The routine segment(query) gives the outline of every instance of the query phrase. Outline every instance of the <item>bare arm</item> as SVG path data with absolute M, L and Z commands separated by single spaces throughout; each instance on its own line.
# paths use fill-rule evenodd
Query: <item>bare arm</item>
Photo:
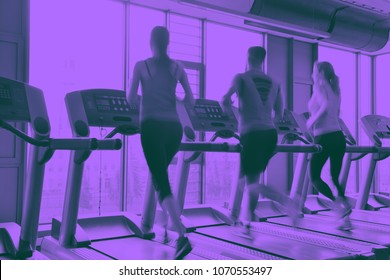
M 141 64 L 137 63 L 134 68 L 132 81 L 129 94 L 127 97 L 128 103 L 131 105 L 138 105 L 138 101 L 139 101 L 137 93 L 138 93 L 138 90 L 141 77 L 141 70 L 140 65 Z
M 185 93 L 184 102 L 193 105 L 195 104 L 193 93 L 189 83 L 187 74 L 184 69 L 185 68 L 181 68 L 181 74 L 179 80 L 183 88 Z M 179 67 L 181 67 L 180 65 Z
M 237 87 L 239 76 L 237 75 L 233 80 L 232 84 L 228 91 L 227 92 L 222 98 L 222 104 L 225 106 L 231 106 L 233 102 L 232 103 L 231 96 L 232 98 L 233 94 L 238 93 L 238 85 Z

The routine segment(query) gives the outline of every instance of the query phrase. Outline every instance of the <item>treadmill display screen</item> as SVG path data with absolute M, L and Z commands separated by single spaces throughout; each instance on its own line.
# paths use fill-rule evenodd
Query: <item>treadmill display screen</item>
M 201 108 L 197 107 L 195 109 L 197 113 L 206 113 L 206 109 L 205 108 Z
M 129 113 L 131 109 L 125 97 L 107 96 L 97 95 L 99 96 L 95 96 L 95 104 L 98 111 L 104 113 L 111 113 L 122 114 Z
M 10 89 L 8 87 L 1 85 L 0 86 L 0 105 L 12 105 L 12 99 Z
M 109 106 L 110 104 L 109 100 L 105 99 L 97 99 L 96 102 L 97 105 L 104 105 L 102 106 L 106 105 Z

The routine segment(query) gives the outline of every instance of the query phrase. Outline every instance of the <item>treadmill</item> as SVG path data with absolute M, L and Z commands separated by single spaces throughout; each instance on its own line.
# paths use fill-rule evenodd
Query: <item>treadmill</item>
M 222 211 L 215 207 L 208 207 L 200 206 L 182 210 L 183 217 L 192 222 L 190 237 L 199 236 L 209 238 L 209 244 L 216 242 L 223 242 L 228 246 L 234 245 L 249 249 L 255 252 L 263 252 L 284 258 L 291 259 L 355 259 L 378 258 L 387 248 L 362 242 L 349 241 L 341 238 L 336 238 L 323 234 L 288 228 L 283 226 L 266 223 L 253 223 L 255 240 L 250 240 L 238 237 L 235 233 L 231 223 L 232 219 L 226 219 L 226 209 Z M 225 122 L 226 116 L 218 102 L 205 99 L 198 99 L 194 108 L 186 108 L 180 112 L 186 112 L 185 116 L 180 116 L 187 131 L 189 127 L 198 132 L 213 132 L 217 133 L 210 140 L 214 140 L 219 134 L 228 135 L 234 135 L 235 131 L 226 132 L 231 128 L 230 122 Z M 278 145 L 276 152 L 291 152 L 310 153 L 319 151 L 320 147 L 316 145 Z M 178 162 L 179 171 L 188 170 L 182 165 L 190 165 L 190 159 L 194 157 L 190 154 L 179 158 L 183 162 Z M 242 188 L 238 187 L 233 193 L 236 197 L 234 205 L 239 205 L 242 197 Z M 185 194 L 186 181 L 181 179 L 182 185 L 180 194 Z M 179 205 L 184 205 L 184 195 L 178 195 Z M 221 143 L 208 143 L 212 145 L 224 144 L 228 146 L 233 144 Z M 183 173 L 175 175 L 183 178 Z M 155 215 L 150 213 L 145 215 L 146 217 Z M 156 209 L 149 208 L 149 212 Z M 194 156 L 200 151 L 195 151 Z
M 390 203 L 390 201 L 388 197 L 376 194 L 370 194 L 369 191 L 373 182 L 374 172 L 376 166 L 376 162 L 384 159 L 390 156 L 388 152 L 389 148 L 383 148 L 381 139 L 385 137 L 387 132 L 382 129 L 389 130 L 385 125 L 390 125 L 390 119 L 382 116 L 372 115 L 370 116 L 362 117 L 362 123 L 370 139 L 374 140 L 374 135 L 379 135 L 375 142 L 374 141 L 375 146 L 369 147 L 362 147 L 355 145 L 349 146 L 345 158 L 340 181 L 342 186 L 345 186 L 352 161 L 361 159 L 365 155 L 369 153 L 371 154 L 370 166 L 367 170 L 363 187 L 359 188 L 358 195 L 346 196 L 352 206 L 356 206 L 350 217 L 353 220 L 358 220 L 373 223 L 390 225 L 390 212 L 382 211 L 382 209 L 386 209 Z M 352 139 L 356 143 L 347 127 L 343 124 L 342 128 L 346 138 Z M 328 212 L 322 212 L 323 215 L 331 215 L 334 213 L 330 211 Z M 373 151 L 371 152 L 367 152 L 370 147 Z M 384 124 L 381 129 L 378 124 Z M 355 153 L 351 153 L 351 149 L 354 149 Z M 390 134 L 386 136 L 390 138 Z M 364 149 L 367 153 L 363 153 Z
M 53 259 L 83 259 L 106 260 L 114 259 L 129 260 L 133 259 L 146 260 L 156 260 L 173 259 L 175 252 L 175 243 L 163 244 L 161 239 L 155 237 L 153 226 L 145 227 L 142 223 L 143 217 L 124 212 L 107 214 L 98 217 L 94 216 L 78 217 L 79 201 L 82 184 L 83 166 L 91 151 L 86 150 L 76 152 L 71 154 L 63 213 L 62 217 L 53 219 L 51 235 L 43 239 L 41 245 L 41 252 Z M 124 91 L 108 89 L 91 89 L 67 93 L 65 100 L 72 130 L 74 137 L 87 137 L 89 133 L 89 128 L 93 126 L 111 128 L 113 130 L 107 135 L 108 139 L 118 133 L 125 136 L 133 135 L 139 132 L 139 108 L 129 106 L 126 99 L 126 95 Z M 192 253 L 188 255 L 185 259 L 234 259 L 238 258 L 245 259 L 281 259 L 277 256 L 259 252 L 255 255 L 249 255 L 246 250 L 233 245 L 226 248 L 218 242 L 207 244 L 201 236 L 196 241 L 197 246 Z M 191 145 L 184 144 L 179 148 L 183 149 L 192 149 Z M 211 149 L 207 146 L 203 146 L 204 150 Z M 221 149 L 226 150 L 225 145 Z M 154 190 L 150 193 L 154 196 Z
M 303 204 L 306 198 L 309 182 L 308 182 L 300 187 L 293 188 L 292 187 L 290 197 L 302 194 L 302 202 L 300 205 L 302 210 L 306 213 L 303 218 L 299 220 L 299 224 L 295 225 L 298 229 L 302 229 L 317 233 L 321 233 L 333 236 L 335 238 L 341 238 L 341 240 L 347 240 L 350 242 L 354 242 L 358 241 L 373 246 L 380 245 L 380 252 L 377 252 L 377 258 L 382 259 L 388 259 L 390 244 L 390 226 L 388 225 L 370 223 L 358 220 L 351 221 L 355 229 L 351 231 L 342 231 L 335 228 L 334 223 L 337 221 L 335 217 L 327 215 L 326 212 L 320 211 L 305 211 Z M 290 219 L 286 217 L 272 217 L 266 220 L 268 224 L 279 225 L 291 228 L 294 227 Z M 347 151 L 355 153 L 372 153 L 378 150 L 374 147 L 358 147 L 348 146 Z M 301 181 L 308 180 L 306 175 L 306 179 L 302 179 Z M 387 250 L 382 250 L 384 246 Z
M 28 160 L 24 191 L 22 217 L 21 225 L 9 222 L 0 224 L 0 259 L 47 259 L 45 256 L 36 251 L 39 220 L 44 176 L 46 163 L 50 160 L 56 150 L 82 150 L 86 149 L 90 150 L 99 148 L 99 142 L 95 139 L 84 138 L 74 139 L 56 139 L 50 138 L 50 124 L 46 108 L 43 92 L 39 89 L 18 81 L 0 77 L 0 128 L 5 129 L 26 143 L 30 143 L 31 147 Z M 16 128 L 10 123 L 21 122 L 29 124 L 33 135 L 30 136 Z
M 372 184 L 377 161 L 385 160 L 390 155 L 388 147 L 382 147 L 382 143 L 380 139 L 390 137 L 390 135 L 386 135 L 386 131 L 379 131 L 375 120 L 379 119 L 386 124 L 386 120 L 390 124 L 389 120 L 384 117 L 375 115 L 371 116 L 362 117 L 362 123 L 364 128 L 370 138 L 375 145 L 371 146 L 358 146 L 355 139 L 342 119 L 338 119 L 347 144 L 346 153 L 344 157 L 343 164 L 339 179 L 341 186 L 346 187 L 349 173 L 352 162 L 359 160 L 368 155 L 370 155 L 370 166 L 366 173 L 364 185 L 357 194 L 350 195 L 346 195 L 346 197 L 351 206 L 364 210 L 371 210 L 376 211 L 380 209 L 389 209 L 390 199 L 383 195 L 369 193 Z M 331 201 L 325 197 L 316 195 L 307 195 L 305 203 L 305 213 L 316 213 L 322 211 L 327 211 L 331 209 Z M 373 134 L 378 133 L 378 138 L 374 141 Z M 309 191 L 310 187 L 306 186 L 302 189 Z M 310 184 L 309 180 L 305 180 L 305 184 Z M 384 124 L 384 129 L 388 129 Z M 307 174 L 308 179 L 309 174 Z
M 361 123 L 368 137 L 378 149 L 378 153 L 373 155 L 372 155 L 369 168 L 367 172 L 365 184 L 359 194 L 356 205 L 356 209 L 379 210 L 382 212 L 390 212 L 390 198 L 381 194 L 370 193 L 370 190 L 372 183 L 377 162 L 385 159 L 390 156 L 390 147 L 383 147 L 383 140 L 390 139 L 390 118 L 378 115 L 368 115 L 361 118 Z

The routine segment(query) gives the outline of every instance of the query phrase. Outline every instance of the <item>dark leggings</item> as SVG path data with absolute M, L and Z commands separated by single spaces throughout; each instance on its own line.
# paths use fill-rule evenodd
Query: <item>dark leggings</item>
M 159 201 L 162 202 L 168 196 L 172 195 L 168 174 L 168 168 L 171 161 L 178 151 L 182 139 L 183 131 L 181 124 L 178 122 L 173 122 L 149 120 L 146 120 L 141 123 L 141 142 L 146 160 L 149 168 L 152 175 L 154 187 L 158 193 Z
M 269 129 L 271 130 L 258 131 L 254 131 L 246 133 L 241 135 L 240 139 L 242 146 L 242 150 L 240 156 L 241 171 L 241 175 L 252 177 L 257 176 L 263 172 L 264 172 L 270 160 L 274 153 L 276 147 L 277 141 L 277 133 L 275 129 Z
M 337 189 L 339 197 L 344 197 L 344 187 L 343 189 L 339 182 L 339 177 L 341 169 L 346 148 L 346 143 L 344 135 L 340 130 L 336 132 L 328 133 L 315 137 L 315 143 L 322 146 L 322 152 L 313 154 L 310 163 L 310 174 L 312 183 L 317 190 L 325 196 L 332 200 L 336 200 L 330 188 L 321 178 L 321 172 L 327 160 L 330 159 L 330 165 L 331 177 L 333 182 Z

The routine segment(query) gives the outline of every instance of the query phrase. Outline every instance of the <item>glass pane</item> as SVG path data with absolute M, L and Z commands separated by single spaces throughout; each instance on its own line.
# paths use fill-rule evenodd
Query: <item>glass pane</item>
M 357 103 L 356 96 L 356 56 L 354 53 L 338 50 L 331 48 L 319 46 L 318 51 L 318 61 L 328 61 L 333 65 L 334 69 L 340 80 L 341 96 L 342 100 L 341 105 L 341 111 L 340 116 L 344 121 L 355 138 L 357 138 L 356 125 L 356 115 L 357 113 L 355 104 Z M 347 184 L 346 192 L 355 192 L 356 188 L 356 162 L 352 163 Z M 323 179 L 331 186 L 330 172 L 328 164 L 327 164 L 323 171 Z
M 206 29 L 206 97 L 211 99 L 220 100 L 230 86 L 233 78 L 236 74 L 245 71 L 247 55 L 247 51 L 250 46 L 262 46 L 262 36 L 261 34 L 212 23 L 208 23 Z M 231 185 L 236 179 L 239 160 L 239 154 L 215 153 L 206 153 L 205 170 L 205 192 L 206 203 L 212 203 L 220 206 L 229 199 Z M 206 140 L 213 136 L 209 132 L 206 136 Z M 229 142 L 237 142 L 237 140 L 229 140 Z
M 41 0 L 31 2 L 30 15 L 31 19 L 30 28 L 30 83 L 44 90 L 50 119 L 53 137 L 71 137 L 64 99 L 66 93 L 76 90 L 92 88 L 102 88 L 123 89 L 124 79 L 124 5 L 118 2 L 99 0 L 75 0 L 61 1 Z M 119 210 L 120 204 L 119 197 L 120 191 L 120 152 L 115 151 L 100 154 L 95 152 L 87 162 L 85 168 L 80 206 L 80 212 L 93 214 L 115 210 Z M 56 152 L 52 159 L 47 165 L 42 206 L 41 222 L 49 222 L 52 217 L 61 214 L 66 183 L 69 152 Z M 92 130 L 91 136 L 99 136 L 99 132 Z M 110 14 L 110 21 L 103 20 Z
M 376 62 L 376 114 L 387 116 L 389 116 L 389 111 L 388 107 L 389 101 L 389 94 L 390 82 L 389 75 L 390 55 L 387 54 L 382 56 L 378 56 Z M 377 185 L 380 192 L 390 192 L 390 172 L 389 174 L 390 166 L 390 160 L 386 159 L 378 163 L 377 173 L 378 175 L 378 181 Z M 388 146 L 390 145 L 389 141 L 385 141 L 384 145 Z
M 360 122 L 360 118 L 366 115 L 371 114 L 372 100 L 372 89 L 371 66 L 371 58 L 365 55 L 361 55 L 360 58 L 359 79 L 360 83 L 359 96 L 359 120 Z M 359 161 L 359 186 L 363 186 L 364 182 L 366 178 L 366 172 L 368 169 L 370 161 L 370 156 L 368 155 Z M 372 145 L 369 140 L 363 128 L 359 122 L 359 135 L 358 141 L 359 145 Z
M 146 59 L 152 55 L 150 48 L 150 33 L 155 26 L 165 26 L 165 13 L 163 12 L 137 6 L 133 5 L 130 5 L 129 39 L 130 74 L 129 78 L 131 79 L 134 66 L 138 61 Z M 127 158 L 128 162 L 127 175 L 127 209 L 132 212 L 141 213 L 144 201 L 144 198 L 148 174 L 148 167 L 145 160 L 141 144 L 139 135 L 128 137 L 128 143 Z M 141 95 L 141 86 L 139 89 Z
M 170 43 L 169 51 L 172 58 L 179 60 L 181 60 L 200 63 L 202 59 L 202 29 L 201 20 L 172 14 L 169 17 Z

